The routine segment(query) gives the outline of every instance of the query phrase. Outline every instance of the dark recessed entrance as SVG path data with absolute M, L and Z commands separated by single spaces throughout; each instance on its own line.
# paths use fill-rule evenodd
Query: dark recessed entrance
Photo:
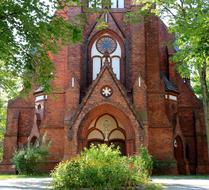
M 92 144 L 96 145 L 103 144 L 107 144 L 109 147 L 112 143 L 117 149 L 117 146 L 120 150 L 122 155 L 126 155 L 126 145 L 125 140 L 126 140 L 125 136 L 125 132 L 120 123 L 120 126 L 119 124 L 115 118 L 110 115 L 106 114 L 104 115 L 103 115 L 94 121 L 92 123 L 89 128 L 87 140 L 87 147 L 89 148 Z
M 178 136 L 177 136 L 174 141 L 174 155 L 177 162 L 178 173 L 181 174 L 186 174 L 186 166 L 184 158 L 184 152 L 183 143 L 180 137 Z

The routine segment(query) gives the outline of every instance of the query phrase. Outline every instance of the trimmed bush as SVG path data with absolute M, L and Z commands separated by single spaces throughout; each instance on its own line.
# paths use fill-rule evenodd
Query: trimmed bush
M 47 142 L 45 137 L 42 138 L 42 139 L 38 141 L 34 144 L 29 144 L 25 147 L 15 152 L 12 160 L 19 174 L 28 175 L 32 175 L 37 174 L 39 173 L 38 169 L 41 163 L 45 162 L 48 155 L 49 142 Z
M 119 150 L 112 147 L 108 147 L 107 145 L 101 145 L 97 146 L 93 146 L 89 149 L 85 149 L 83 153 L 78 157 L 70 161 L 63 162 L 58 165 L 55 169 L 52 174 L 53 180 L 53 185 L 54 189 L 72 189 L 85 188 L 102 190 L 105 186 L 107 190 L 108 189 L 119 189 L 127 184 L 131 177 L 131 173 L 128 166 L 126 158 L 121 156 Z
M 151 158 L 145 148 L 141 148 L 141 153 L 137 156 L 130 158 L 121 156 L 120 151 L 112 146 L 108 147 L 109 146 L 103 144 L 98 146 L 93 146 L 89 149 L 85 149 L 83 153 L 79 156 L 69 161 L 62 162 L 56 167 L 52 173 L 53 182 L 53 188 L 59 190 L 63 189 L 70 190 L 86 189 L 95 190 L 122 189 L 139 185 L 147 183 L 152 167 L 152 162 Z M 143 159 L 147 159 L 146 161 Z

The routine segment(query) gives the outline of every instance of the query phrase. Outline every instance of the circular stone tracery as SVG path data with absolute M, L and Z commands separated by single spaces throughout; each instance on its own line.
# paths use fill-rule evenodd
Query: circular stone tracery
M 111 38 L 112 37 L 106 36 L 104 36 L 98 40 L 96 44 L 96 46 L 99 52 L 103 54 L 107 53 L 111 54 L 112 53 L 116 50 L 117 46 L 117 45 L 116 41 Z
M 108 86 L 105 86 L 101 88 L 101 95 L 107 98 L 108 97 L 112 96 L 113 92 L 112 88 Z

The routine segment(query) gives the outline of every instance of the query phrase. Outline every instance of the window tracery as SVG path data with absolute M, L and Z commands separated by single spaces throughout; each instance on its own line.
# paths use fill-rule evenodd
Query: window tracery
M 116 50 L 117 46 L 117 44 L 115 40 L 114 40 L 109 36 L 104 36 L 98 40 L 96 44 L 97 49 L 100 53 L 104 54 L 106 53 L 110 54 L 114 52 Z
M 122 52 L 121 47 L 118 41 L 108 34 L 104 34 L 94 42 L 91 50 L 92 68 L 92 79 L 95 80 L 100 71 L 105 64 L 109 64 L 112 68 L 114 73 L 115 73 L 117 79 L 120 80 L 121 74 L 121 56 Z
M 119 148 L 122 154 L 122 155 L 126 155 L 126 150 L 125 143 L 126 139 L 125 132 L 122 127 L 118 125 L 118 121 L 112 116 L 107 114 L 104 114 L 91 123 L 87 134 L 87 147 L 90 147 L 92 143 L 93 145 L 104 144 L 111 145 L 113 144 L 114 146 Z

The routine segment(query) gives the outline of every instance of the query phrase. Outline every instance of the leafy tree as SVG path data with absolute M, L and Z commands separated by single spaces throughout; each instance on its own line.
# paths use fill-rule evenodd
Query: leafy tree
M 173 60 L 178 63 L 178 69 L 181 75 L 188 78 L 194 76 L 195 91 L 199 93 L 199 95 L 202 99 L 203 103 L 206 130 L 208 146 L 208 155 L 209 153 L 209 85 L 208 81 L 209 63 L 209 4 L 208 0 L 136 0 L 136 2 L 144 5 L 143 7 L 138 9 L 134 15 L 130 15 L 129 14 L 130 18 L 139 14 L 148 15 L 159 15 L 166 18 L 169 22 L 170 31 L 176 34 L 176 39 L 175 44 L 179 49 L 173 57 Z
M 7 78 L 7 71 L 15 77 L 21 78 L 23 83 L 24 89 L 30 89 L 33 83 L 43 87 L 45 91 L 50 91 L 50 82 L 53 78 L 53 65 L 49 56 L 49 52 L 56 53 L 62 45 L 66 45 L 68 43 L 75 43 L 81 41 L 82 37 L 82 32 L 85 21 L 85 14 L 76 15 L 72 18 L 68 18 L 67 7 L 70 6 L 86 6 L 87 1 L 73 0 L 50 0 L 46 1 L 42 0 L 0 0 L 0 59 L 1 63 L 0 72 L 0 88 L 8 90 L 13 88 L 14 82 Z M 91 9 L 89 9 L 89 13 L 98 12 L 100 6 L 109 7 L 111 0 L 90 0 L 91 5 Z
M 198 73 L 193 73 L 193 75 L 191 79 L 192 80 L 191 83 L 192 81 L 192 86 L 196 95 L 198 96 L 198 98 L 202 100 L 203 98 L 202 96 L 201 85 L 199 81 L 199 77 Z M 207 76 L 206 81 L 208 87 L 209 85 L 209 76 L 207 73 Z M 209 99 L 209 95 L 208 93 L 208 97 Z
M 77 15 L 70 19 L 63 17 L 63 14 L 58 14 L 61 12 L 67 13 L 65 7 L 70 6 L 82 6 L 86 5 L 86 2 L 81 3 L 80 0 L 50 0 L 46 1 L 42 0 L 0 0 L 0 158 L 3 144 L 3 136 L 6 124 L 6 101 L 18 95 L 18 94 L 23 86 L 25 90 L 29 91 L 33 84 L 41 86 L 47 92 L 51 91 L 50 82 L 53 78 L 54 71 L 53 64 L 49 56 L 49 52 L 56 53 L 62 45 L 66 45 L 68 43 L 75 43 L 81 41 L 82 37 L 82 31 L 85 20 L 85 15 Z M 90 13 L 98 11 L 97 7 L 103 5 L 108 7 L 109 0 L 91 0 L 92 7 Z
M 53 65 L 48 55 L 48 52 L 56 53 L 60 46 L 69 42 L 76 42 L 80 40 L 82 35 L 82 23 L 80 18 L 75 17 L 69 21 L 55 12 L 59 13 L 68 3 L 71 4 L 79 1 L 73 0 L 69 1 L 57 0 L 43 1 L 45 0 L 1 0 L 0 5 L 0 59 L 1 63 L 0 72 L 0 88 L 8 90 L 8 88 L 13 88 L 13 81 L 7 78 L 7 72 L 11 73 L 14 77 L 20 77 L 23 81 L 24 86 L 26 89 L 31 87 L 32 83 L 35 83 L 42 86 L 46 90 L 50 90 L 50 81 L 53 77 Z
M 5 131 L 6 121 L 6 110 L 5 103 L 4 101 L 0 99 L 0 161 L 2 160 L 3 152 L 3 139 Z

